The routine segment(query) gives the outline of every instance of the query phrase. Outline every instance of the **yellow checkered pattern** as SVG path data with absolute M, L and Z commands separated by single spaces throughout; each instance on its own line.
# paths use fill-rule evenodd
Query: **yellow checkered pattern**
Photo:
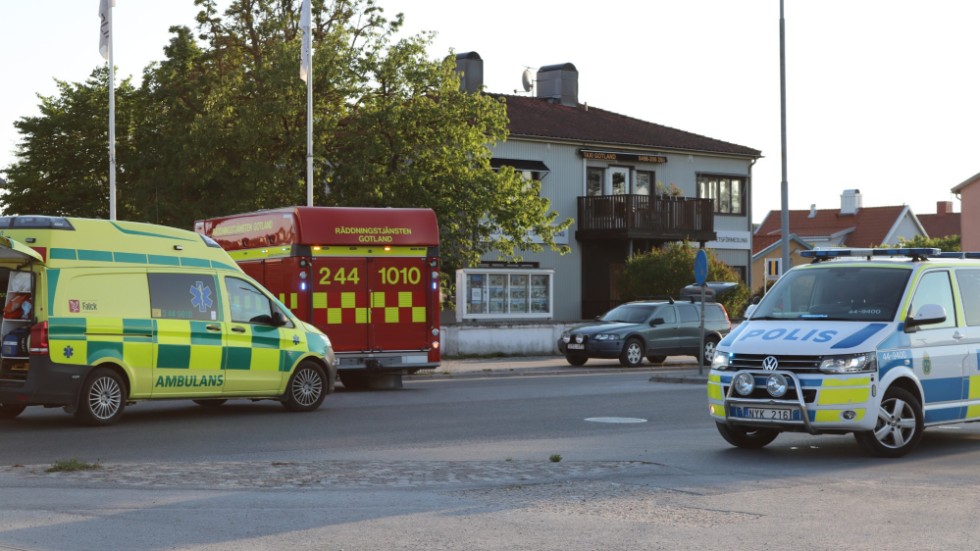
M 324 292 L 313 292 L 313 311 L 326 310 L 326 324 L 331 325 L 338 325 L 350 322 L 350 313 L 345 317 L 345 312 L 353 312 L 353 322 L 357 324 L 367 324 L 372 322 L 372 310 L 377 315 L 380 310 L 381 323 L 400 323 L 400 313 L 405 310 L 409 311 L 411 323 L 425 323 L 427 319 L 427 311 L 425 305 L 415 305 L 413 293 L 405 291 L 395 292 L 389 292 L 380 291 L 370 293 L 369 302 L 370 308 L 356 306 L 358 293 L 354 292 L 339 292 L 339 301 L 336 294 L 329 295 Z

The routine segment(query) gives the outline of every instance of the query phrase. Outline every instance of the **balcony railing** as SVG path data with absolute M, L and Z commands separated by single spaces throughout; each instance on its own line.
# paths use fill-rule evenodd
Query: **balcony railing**
M 638 239 L 708 241 L 715 240 L 713 200 L 682 197 L 661 197 L 645 195 L 607 195 L 578 197 L 578 213 L 576 238 L 580 240 L 597 239 Z

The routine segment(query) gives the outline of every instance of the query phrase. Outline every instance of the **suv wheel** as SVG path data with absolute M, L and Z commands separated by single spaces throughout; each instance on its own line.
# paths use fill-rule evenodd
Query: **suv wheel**
M 705 365 L 711 365 L 713 358 L 715 354 L 716 348 L 719 341 L 714 337 L 706 337 L 704 342 L 703 357 Z
M 644 348 L 642 342 L 636 338 L 631 338 L 626 341 L 619 359 L 621 364 L 626 367 L 636 367 L 640 365 L 644 357 Z
M 580 354 L 567 354 L 566 357 L 567 362 L 571 365 L 576 367 L 584 365 L 588 361 L 588 356 Z

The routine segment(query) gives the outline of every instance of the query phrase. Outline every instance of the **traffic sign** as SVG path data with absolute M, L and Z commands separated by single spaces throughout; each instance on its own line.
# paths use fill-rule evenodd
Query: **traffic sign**
M 695 257 L 694 268 L 695 281 L 697 285 L 704 285 L 706 281 L 708 273 L 708 260 L 707 255 L 704 249 L 699 249 Z

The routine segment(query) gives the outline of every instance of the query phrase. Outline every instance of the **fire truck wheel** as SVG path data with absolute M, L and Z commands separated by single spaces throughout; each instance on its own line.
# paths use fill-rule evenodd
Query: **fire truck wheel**
M 0 404 L 0 420 L 12 419 L 16 417 L 25 410 L 26 406 L 22 405 L 8 405 Z
M 193 400 L 193 402 L 203 407 L 214 408 L 223 405 L 228 400 L 224 399 L 200 399 L 196 400 Z
M 773 429 L 732 427 L 723 423 L 716 423 L 717 429 L 724 439 L 736 447 L 750 449 L 756 449 L 764 447 L 773 441 L 778 436 L 779 431 Z
M 315 362 L 305 361 L 297 367 L 288 383 L 285 397 L 282 403 L 289 411 L 300 412 L 308 412 L 318 409 L 324 400 L 328 386 L 323 369 Z

